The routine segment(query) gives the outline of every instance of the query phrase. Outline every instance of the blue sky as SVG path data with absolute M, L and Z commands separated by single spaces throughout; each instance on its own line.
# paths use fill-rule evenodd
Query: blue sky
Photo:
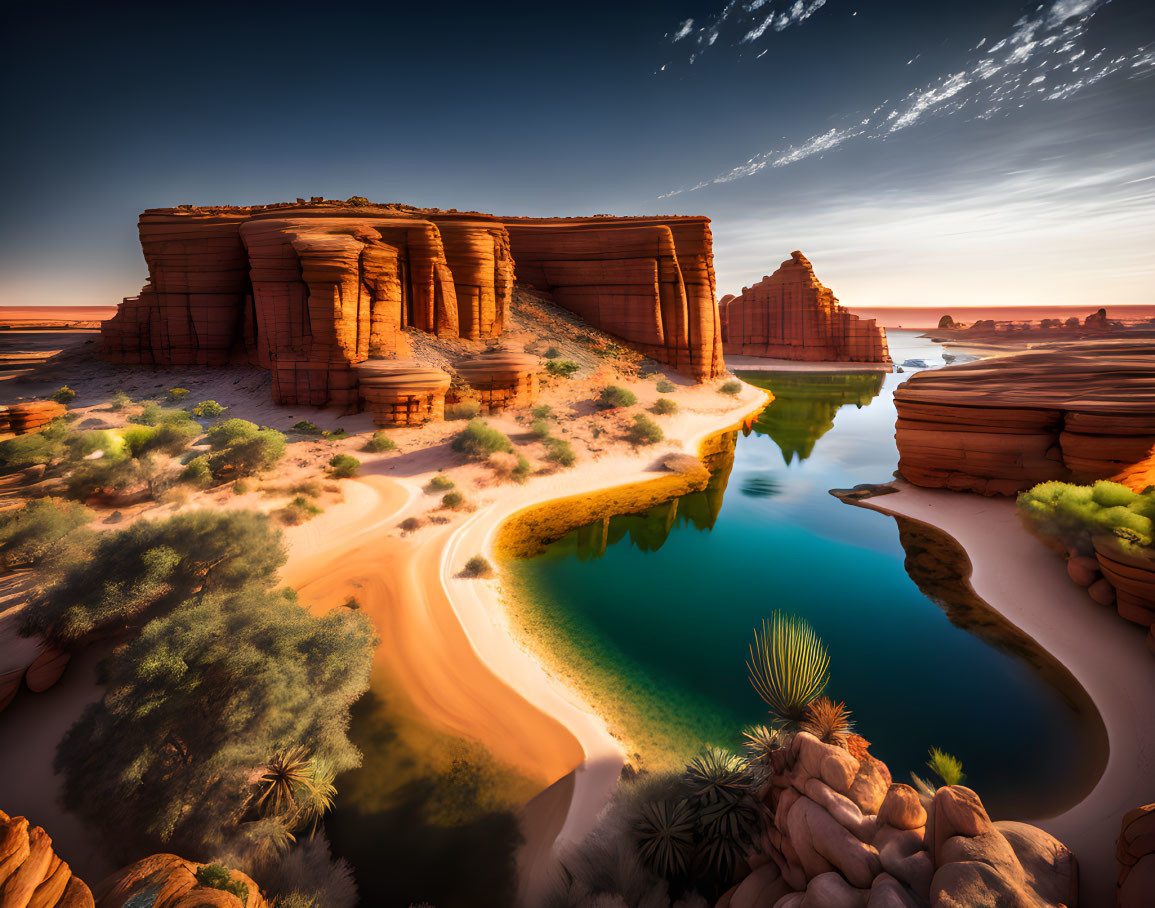
M 719 293 L 737 292 L 801 248 L 844 303 L 859 306 L 1155 303 L 1155 6 L 1147 0 L 934 3 L 833 0 L 715 0 L 704 2 L 418 4 L 337 0 L 330 2 L 69 3 L 21 0 L 0 5 L 0 99 L 9 128 L 0 149 L 0 304 L 109 304 L 137 291 L 145 275 L 135 235 L 136 215 L 147 206 L 277 201 L 319 195 L 530 215 L 687 213 L 713 218 Z

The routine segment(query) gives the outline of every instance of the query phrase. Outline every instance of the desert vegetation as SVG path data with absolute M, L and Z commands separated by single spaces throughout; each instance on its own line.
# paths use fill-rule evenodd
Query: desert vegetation
M 1030 530 L 1044 539 L 1054 540 L 1070 552 L 1082 555 L 1093 554 L 1093 537 L 1108 537 L 1127 552 L 1151 555 L 1155 531 L 1155 487 L 1138 493 L 1121 484 L 1103 480 L 1088 486 L 1055 481 L 1042 483 L 1018 495 L 1017 506 L 1021 519 Z

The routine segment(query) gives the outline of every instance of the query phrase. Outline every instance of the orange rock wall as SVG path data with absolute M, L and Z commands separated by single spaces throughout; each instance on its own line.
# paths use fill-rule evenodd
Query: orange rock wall
M 818 280 L 809 261 L 797 250 L 770 276 L 751 287 L 745 287 L 740 295 L 723 297 L 719 306 L 722 321 L 725 352 L 730 354 L 814 361 L 889 363 L 890 358 L 884 329 L 877 327 L 873 319 L 862 319 L 842 307 L 831 291 Z
M 0 906 L 7 908 L 86 908 L 94 908 L 94 898 L 87 885 L 72 874 L 70 867 L 53 851 L 51 839 L 42 827 L 30 825 L 25 817 L 10 817 L 0 810 Z
M 551 294 L 556 303 L 572 311 L 597 328 L 620 337 L 649 356 L 699 380 L 710 379 L 724 372 L 719 315 L 716 302 L 711 236 L 708 218 L 671 218 L 511 219 L 505 220 L 518 281 Z

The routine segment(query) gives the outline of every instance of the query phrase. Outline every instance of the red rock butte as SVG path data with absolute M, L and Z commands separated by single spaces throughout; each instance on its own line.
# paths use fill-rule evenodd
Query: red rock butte
M 102 324 L 101 355 L 125 364 L 210 365 L 246 360 L 272 370 L 274 400 L 283 404 L 356 406 L 359 395 L 355 365 L 374 357 L 406 356 L 405 328 L 476 340 L 500 336 L 506 324 L 515 277 L 601 328 L 697 380 L 709 380 L 724 371 L 708 218 L 703 217 L 527 219 L 389 205 L 316 200 L 247 207 L 182 207 L 146 210 L 139 219 L 139 234 L 150 277 L 138 297 L 126 298 L 113 318 Z
M 885 331 L 871 319 L 862 319 L 841 306 L 834 294 L 818 280 L 810 263 L 801 252 L 796 251 L 773 273 L 737 296 L 727 295 L 719 302 L 725 354 L 812 361 L 891 363 Z
M 895 391 L 899 470 L 908 481 L 921 486 L 972 491 L 990 495 L 1013 495 L 1040 482 L 1052 480 L 1083 482 L 1110 478 L 1140 490 L 1155 480 L 1155 344 L 1082 344 L 1076 347 L 1033 351 L 916 373 Z

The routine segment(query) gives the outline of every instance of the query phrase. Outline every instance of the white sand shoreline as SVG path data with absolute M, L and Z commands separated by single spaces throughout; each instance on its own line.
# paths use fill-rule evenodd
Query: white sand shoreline
M 1119 617 L 1115 610 L 1096 605 L 1082 589 L 1069 581 L 1061 559 L 1020 527 L 1013 500 L 986 498 L 972 494 L 917 488 L 899 480 L 897 493 L 851 503 L 887 514 L 913 518 L 947 533 L 965 550 L 972 564 L 971 585 L 977 595 L 1033 639 L 1068 669 L 1099 711 L 1107 732 L 1109 747 L 1106 768 L 1095 786 L 1080 802 L 1055 817 L 1028 820 L 1058 838 L 1072 850 L 1080 863 L 1080 904 L 1093 906 L 1113 904 L 1117 870 L 1114 847 L 1124 812 L 1155 799 L 1155 658 L 1147 648 L 1143 629 Z

